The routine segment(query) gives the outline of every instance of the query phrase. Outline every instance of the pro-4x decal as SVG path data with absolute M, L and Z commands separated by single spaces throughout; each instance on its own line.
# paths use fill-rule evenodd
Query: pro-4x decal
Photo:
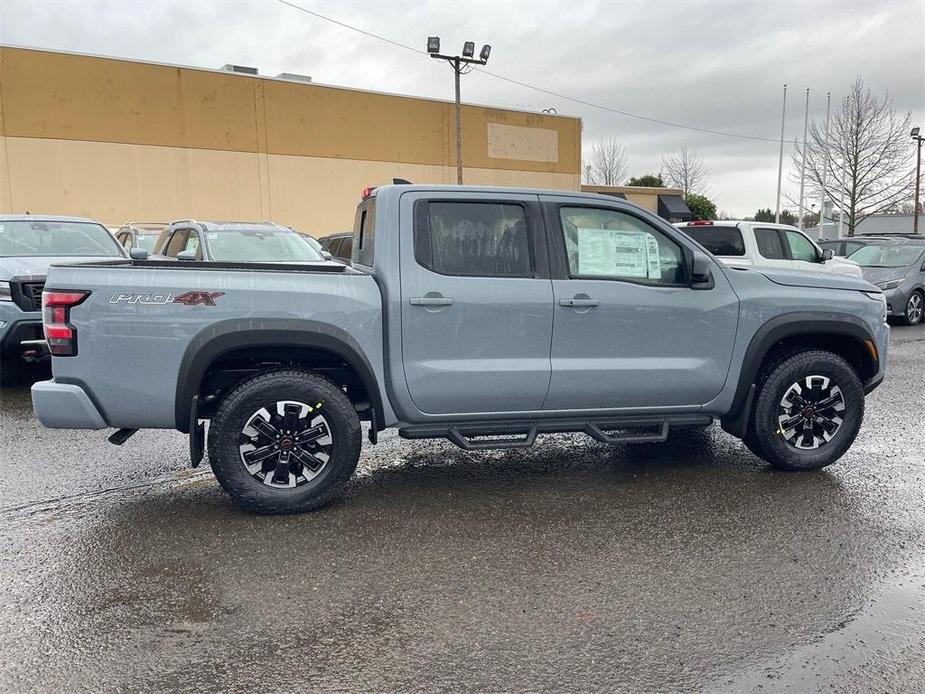
M 114 292 L 111 297 L 109 303 L 114 304 L 124 303 L 128 304 L 159 305 L 174 303 L 184 304 L 190 306 L 215 306 L 218 298 L 224 295 L 224 292 L 195 291 L 189 291 L 176 296 L 170 293 L 142 293 Z

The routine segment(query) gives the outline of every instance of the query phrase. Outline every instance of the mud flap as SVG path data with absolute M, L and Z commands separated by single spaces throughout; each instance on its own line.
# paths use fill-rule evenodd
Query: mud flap
M 205 428 L 204 423 L 199 422 L 198 413 L 199 396 L 197 395 L 192 398 L 190 413 L 189 436 L 189 448 L 191 467 L 195 468 L 199 466 L 202 461 L 204 455 L 205 439 Z

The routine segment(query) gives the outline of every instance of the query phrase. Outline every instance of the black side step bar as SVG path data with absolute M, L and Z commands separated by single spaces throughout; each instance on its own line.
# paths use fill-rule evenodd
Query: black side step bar
M 703 427 L 712 424 L 712 416 L 692 414 L 666 417 L 634 417 L 587 420 L 568 419 L 562 420 L 470 422 L 461 424 L 433 424 L 408 426 L 399 429 L 399 436 L 409 439 L 446 438 L 461 448 L 469 451 L 522 448 L 532 446 L 538 433 L 584 433 L 602 443 L 645 443 L 666 441 L 672 426 L 682 427 L 686 426 Z

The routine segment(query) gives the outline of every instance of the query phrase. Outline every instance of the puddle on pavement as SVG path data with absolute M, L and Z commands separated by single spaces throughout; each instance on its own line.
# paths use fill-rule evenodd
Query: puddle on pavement
M 799 691 L 850 691 L 852 681 L 859 672 L 865 672 L 864 680 L 869 682 L 871 671 L 890 661 L 890 656 L 917 648 L 920 658 L 925 658 L 925 561 L 920 561 L 915 570 L 904 572 L 903 577 L 890 583 L 864 608 L 849 616 L 813 643 L 799 646 L 785 656 L 751 669 L 739 676 L 726 678 L 720 683 L 706 688 L 712 692 Z

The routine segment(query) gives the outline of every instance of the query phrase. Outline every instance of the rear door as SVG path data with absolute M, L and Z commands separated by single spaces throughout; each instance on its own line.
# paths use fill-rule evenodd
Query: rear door
M 713 268 L 714 286 L 710 289 L 692 289 L 688 280 L 688 249 L 680 241 L 683 234 L 631 208 L 590 201 L 544 196 L 555 304 L 551 383 L 544 410 L 608 409 L 619 410 L 696 407 L 715 397 L 724 385 L 734 344 L 739 301 L 718 265 Z
M 415 407 L 424 414 L 489 413 L 540 410 L 551 378 L 549 355 L 553 316 L 553 299 L 542 233 L 542 220 L 537 196 L 441 192 L 438 197 L 423 191 L 402 194 L 400 206 L 400 228 L 413 228 L 413 235 L 402 235 L 400 254 L 401 280 L 401 327 L 403 364 L 408 390 Z

